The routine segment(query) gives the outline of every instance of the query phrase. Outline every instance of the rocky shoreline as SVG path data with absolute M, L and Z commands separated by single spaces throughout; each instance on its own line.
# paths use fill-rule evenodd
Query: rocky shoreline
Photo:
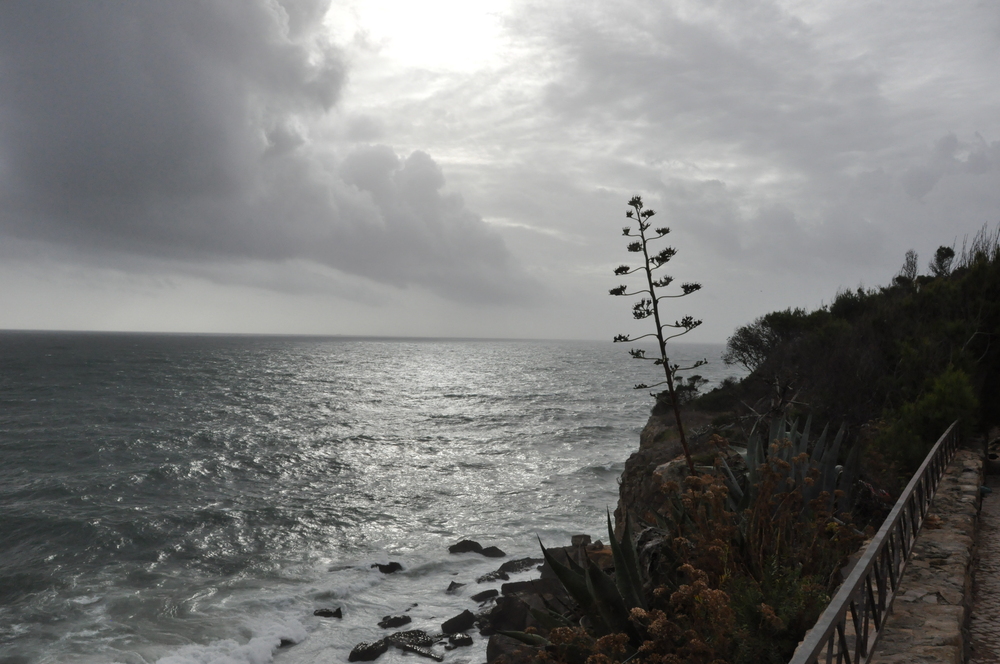
M 506 561 L 495 570 L 475 579 L 478 584 L 505 581 L 499 589 L 492 588 L 467 597 L 480 605 L 477 611 L 466 610 L 441 623 L 439 631 L 432 633 L 422 630 L 394 631 L 377 640 L 358 643 L 350 653 L 349 661 L 374 661 L 390 649 L 394 648 L 440 662 L 446 652 L 486 639 L 486 660 L 489 664 L 523 646 L 521 642 L 505 636 L 500 632 L 524 632 L 540 626 L 536 617 L 550 608 L 569 610 L 575 605 L 543 558 L 528 557 Z M 615 512 L 615 529 L 620 529 L 626 510 L 634 521 L 649 518 L 644 512 L 655 509 L 665 483 L 682 480 L 687 471 L 671 418 L 655 409 L 641 434 L 639 449 L 630 455 L 621 479 L 619 503 Z M 566 564 L 568 557 L 581 565 L 588 559 L 605 572 L 613 572 L 614 564 L 611 547 L 586 535 L 576 535 L 569 546 L 546 549 L 557 561 Z M 691 435 L 693 454 L 730 456 L 728 448 L 711 435 L 712 427 L 707 426 Z M 475 553 L 487 557 L 506 557 L 505 553 L 496 547 L 465 539 L 449 546 L 449 554 Z M 385 616 L 378 624 L 384 629 L 393 629 L 410 624 L 409 616 Z M 528 580 L 510 581 L 510 576 L 535 569 L 539 576 Z M 388 573 L 402 568 L 398 564 L 378 565 L 380 571 Z M 444 592 L 455 593 L 466 584 L 453 581 Z
M 485 638 L 486 664 L 491 664 L 522 646 L 521 642 L 505 636 L 502 632 L 530 632 L 532 628 L 545 628 L 536 618 L 551 609 L 561 612 L 572 610 L 575 604 L 544 559 L 540 556 L 507 560 L 491 571 L 465 582 L 453 581 L 440 592 L 456 597 L 456 609 L 472 600 L 479 608 L 464 608 L 432 630 L 423 622 L 424 629 L 405 629 L 413 621 L 408 613 L 416 604 L 398 614 L 382 616 L 376 626 L 385 633 L 381 638 L 359 642 L 350 651 L 348 662 L 372 662 L 393 649 L 441 662 L 450 651 L 479 644 L 480 652 Z M 656 406 L 641 434 L 639 448 L 629 456 L 620 480 L 619 499 L 614 514 L 614 527 L 618 538 L 627 512 L 632 523 L 648 522 L 663 499 L 663 487 L 670 482 L 681 482 L 686 474 L 686 467 L 672 417 Z M 546 549 L 559 563 L 568 564 L 567 558 L 586 567 L 587 558 L 606 573 L 613 574 L 614 562 L 611 547 L 586 535 L 575 535 L 568 546 Z M 741 461 L 715 433 L 715 429 L 699 413 L 688 413 L 695 425 L 689 435 L 692 453 L 706 460 L 721 455 L 737 466 Z M 450 555 L 477 555 L 486 558 L 506 558 L 507 554 L 496 546 L 482 544 L 470 539 L 463 539 L 447 547 Z M 320 618 L 336 620 L 344 617 L 341 605 L 315 608 L 314 615 Z M 405 571 L 400 562 L 371 564 L 384 575 Z M 495 586 L 469 595 L 471 583 Z M 638 544 L 640 558 L 644 558 L 645 541 L 640 536 Z M 538 572 L 534 577 L 523 580 L 526 572 Z M 463 664 L 470 662 L 467 656 L 454 661 Z M 293 642 L 281 642 L 283 647 L 292 646 Z
M 532 612 L 543 611 L 548 607 L 571 607 L 572 601 L 542 557 L 524 557 L 505 561 L 494 570 L 475 578 L 477 585 L 503 582 L 499 588 L 490 588 L 466 597 L 479 605 L 478 610 L 464 610 L 441 623 L 439 630 L 399 629 L 411 623 L 411 617 L 405 612 L 383 616 L 377 625 L 388 632 L 380 639 L 356 643 L 347 658 L 351 662 L 373 662 L 393 648 L 439 662 L 443 661 L 447 652 L 470 646 L 486 638 L 486 661 L 491 664 L 501 656 L 512 652 L 522 644 L 499 633 L 506 631 L 524 631 L 538 624 Z M 611 548 L 600 541 L 592 542 L 589 535 L 575 535 L 570 546 L 546 550 L 564 564 L 569 557 L 578 562 L 584 562 L 584 555 L 606 571 L 614 568 Z M 472 540 L 463 540 L 448 548 L 452 554 L 472 553 L 495 558 L 507 556 L 495 546 L 484 546 Z M 327 606 L 314 609 L 313 616 L 336 621 L 344 618 L 343 606 Z M 385 575 L 405 570 L 399 562 L 371 565 Z M 455 594 L 468 584 L 453 582 L 441 592 Z M 511 576 L 537 571 L 536 578 L 511 581 Z M 292 640 L 282 640 L 279 648 L 284 649 L 296 645 Z

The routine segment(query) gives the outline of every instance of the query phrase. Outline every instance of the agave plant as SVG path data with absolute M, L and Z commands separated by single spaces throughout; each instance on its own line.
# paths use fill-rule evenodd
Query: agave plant
M 642 639 L 630 617 L 632 608 L 648 608 L 642 589 L 643 580 L 629 522 L 626 517 L 621 543 L 615 538 L 609 512 L 607 523 L 609 538 L 615 566 L 614 578 L 605 573 L 587 556 L 581 565 L 570 556 L 566 557 L 567 564 L 563 564 L 539 541 L 544 558 L 563 586 L 579 607 L 579 617 L 558 612 L 549 607 L 542 611 L 531 609 L 532 614 L 539 624 L 549 629 L 560 627 L 583 627 L 594 637 L 622 633 L 627 635 L 632 649 L 638 648 Z M 500 633 L 532 646 L 549 646 L 549 640 L 540 635 L 513 631 L 501 631 Z
M 746 474 L 744 482 L 740 482 L 724 459 L 720 458 L 722 471 L 731 495 L 730 507 L 737 513 L 755 502 L 760 485 L 760 471 L 766 464 L 770 472 L 785 474 L 782 492 L 801 491 L 805 511 L 825 493 L 828 501 L 825 506 L 831 513 L 848 511 L 852 503 L 852 488 L 858 473 L 860 458 L 860 446 L 854 445 L 845 464 L 841 465 L 837 462 L 847 429 L 842 425 L 832 440 L 828 440 L 829 426 L 825 426 L 816 440 L 810 438 L 812 419 L 809 415 L 800 431 L 797 420 L 790 423 L 783 417 L 772 420 L 766 443 L 758 432 L 751 436 L 746 452 Z

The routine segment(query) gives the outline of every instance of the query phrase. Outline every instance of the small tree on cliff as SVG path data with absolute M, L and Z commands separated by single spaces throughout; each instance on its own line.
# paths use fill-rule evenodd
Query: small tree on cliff
M 634 389 L 646 389 L 665 384 L 668 398 L 673 411 L 680 440 L 690 473 L 695 471 L 682 422 L 677 384 L 677 372 L 701 366 L 706 360 L 700 360 L 690 367 L 682 367 L 669 361 L 666 345 L 667 341 L 688 333 L 703 322 L 689 315 L 670 323 L 662 323 L 660 305 L 661 300 L 687 296 L 701 288 L 701 284 L 689 282 L 681 284 L 679 293 L 668 295 L 657 295 L 657 289 L 667 288 L 673 281 L 672 277 L 665 275 L 654 279 L 654 272 L 668 263 L 676 254 L 676 248 L 667 246 L 652 254 L 650 243 L 667 235 L 671 230 L 665 226 L 651 230 L 651 219 L 655 213 L 652 209 L 644 208 L 641 198 L 635 195 L 629 202 L 626 217 L 638 221 L 637 233 L 627 226 L 623 228 L 623 236 L 636 239 L 627 245 L 627 251 L 642 254 L 642 265 L 633 268 L 627 265 L 618 266 L 613 273 L 620 276 L 641 272 L 646 278 L 646 287 L 630 292 L 624 284 L 608 291 L 614 296 L 627 296 L 642 295 L 641 299 L 633 305 L 632 315 L 637 321 L 652 317 L 655 325 L 655 332 L 632 338 L 627 335 L 616 335 L 614 342 L 630 342 L 649 337 L 656 337 L 659 352 L 657 357 L 645 357 L 646 350 L 632 348 L 629 352 L 633 359 L 647 360 L 663 367 L 666 379 L 653 385 L 637 384 Z

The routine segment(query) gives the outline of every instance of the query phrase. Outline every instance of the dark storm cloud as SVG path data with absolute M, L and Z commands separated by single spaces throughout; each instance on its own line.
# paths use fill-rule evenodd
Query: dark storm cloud
M 4 233 L 107 253 L 123 252 L 184 261 L 230 259 L 281 261 L 308 259 L 349 273 L 400 286 L 419 284 L 451 298 L 494 301 L 512 298 L 526 284 L 502 242 L 456 196 L 443 193 L 444 177 L 430 156 L 417 152 L 402 160 L 387 147 L 363 147 L 339 160 L 310 138 L 309 127 L 337 103 L 345 80 L 344 57 L 316 31 L 327 2 L 33 2 L 0 2 L 0 228 Z

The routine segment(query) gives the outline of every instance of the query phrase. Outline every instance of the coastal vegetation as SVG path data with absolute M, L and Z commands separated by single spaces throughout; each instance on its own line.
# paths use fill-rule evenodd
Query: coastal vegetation
M 629 203 L 640 222 L 639 240 L 629 248 L 644 253 L 648 288 L 631 294 L 621 285 L 612 295 L 642 294 L 635 318 L 654 317 L 667 390 L 659 395 L 639 449 L 626 464 L 616 525 L 608 524 L 612 559 L 584 547 L 560 560 L 543 548 L 547 562 L 570 599 L 534 611 L 525 630 L 504 633 L 526 645 L 504 656 L 510 662 L 555 662 L 563 664 L 611 664 L 628 661 L 654 664 L 786 662 L 840 584 L 849 558 L 882 521 L 894 497 L 941 433 L 957 418 L 967 434 L 1000 423 L 1000 266 L 1000 232 L 984 229 L 959 251 L 942 245 L 921 275 L 916 251 L 907 251 L 902 268 L 888 286 L 841 291 L 830 304 L 813 311 L 790 309 L 769 313 L 736 330 L 726 345 L 725 362 L 744 366 L 749 373 L 698 397 L 689 384 L 686 398 L 667 357 L 652 273 L 647 244 L 648 216 L 637 196 Z M 685 437 L 681 420 L 697 423 Z

